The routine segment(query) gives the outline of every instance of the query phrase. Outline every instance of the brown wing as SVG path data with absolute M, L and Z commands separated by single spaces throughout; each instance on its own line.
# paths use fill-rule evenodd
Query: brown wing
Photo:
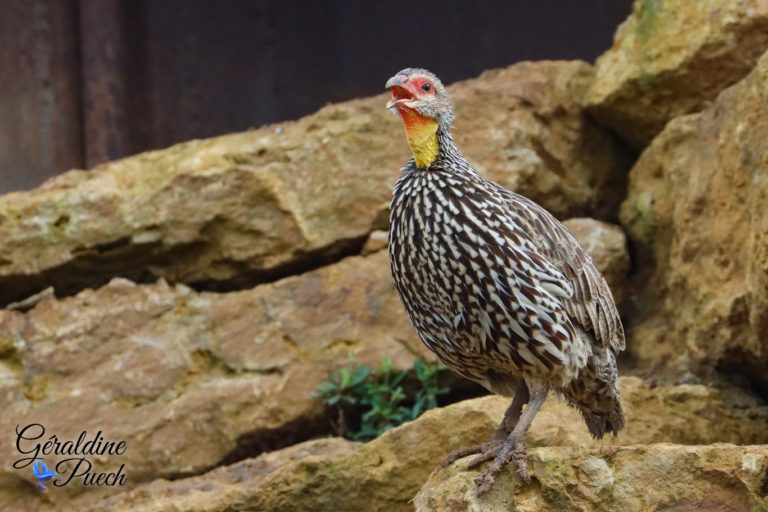
M 573 290 L 571 297 L 563 300 L 565 308 L 574 323 L 580 324 L 584 329 L 594 334 L 596 340 L 604 346 L 610 346 L 615 353 L 625 350 L 625 337 L 623 327 L 609 286 L 591 258 L 565 226 L 539 205 L 522 196 L 503 189 L 519 219 L 527 224 L 526 230 L 537 248 L 554 266 L 558 268 L 569 282 Z

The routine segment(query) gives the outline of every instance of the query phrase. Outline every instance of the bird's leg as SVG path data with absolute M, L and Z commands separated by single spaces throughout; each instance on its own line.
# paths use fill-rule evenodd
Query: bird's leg
M 480 454 L 468 462 L 467 469 L 472 469 L 489 460 L 495 458 L 501 448 L 503 443 L 512 431 L 520 419 L 522 408 L 529 400 L 529 390 L 524 382 L 518 388 L 512 403 L 507 410 L 503 419 L 492 440 L 477 446 L 482 447 L 482 449 L 472 451 L 471 454 Z
M 457 460 L 469 455 L 481 453 L 484 454 L 491 453 L 487 460 L 493 457 L 503 442 L 511 432 L 521 416 L 522 408 L 529 398 L 529 392 L 527 386 L 522 382 L 516 391 L 511 405 L 507 409 L 500 425 L 491 440 L 487 442 L 475 445 L 463 447 L 453 451 L 445 458 L 441 464 L 442 467 L 447 467 Z
M 528 388 L 525 383 L 521 383 L 518 387 L 512 402 L 506 411 L 501 423 L 495 434 L 493 439 L 503 441 L 514 428 L 520 419 L 523 407 L 529 400 L 530 396 Z
M 501 445 L 492 461 L 476 481 L 478 496 L 487 493 L 494 484 L 496 476 L 508 462 L 514 460 L 517 466 L 519 475 L 526 481 L 530 479 L 527 467 L 527 449 L 523 439 L 535 416 L 546 399 L 548 392 L 548 387 L 544 385 L 529 384 L 530 398 L 527 406 L 520 416 L 519 420 Z M 478 458 L 484 458 L 484 454 Z M 476 464 L 470 463 L 470 467 Z

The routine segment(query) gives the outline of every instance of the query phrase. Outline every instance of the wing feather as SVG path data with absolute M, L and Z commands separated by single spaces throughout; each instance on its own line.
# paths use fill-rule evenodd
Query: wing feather
M 505 196 L 510 207 L 514 209 L 517 217 L 526 224 L 525 230 L 540 253 L 558 270 L 559 278 L 568 280 L 560 288 L 573 290 L 570 296 L 563 298 L 564 306 L 573 321 L 594 334 L 595 340 L 617 353 L 625 349 L 625 337 L 622 324 L 610 289 L 605 279 L 590 257 L 566 227 L 539 205 L 523 196 L 499 187 L 499 191 Z

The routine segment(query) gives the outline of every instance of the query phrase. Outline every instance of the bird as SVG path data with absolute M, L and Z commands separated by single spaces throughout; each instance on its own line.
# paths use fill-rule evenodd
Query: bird
M 435 74 L 420 68 L 406 68 L 391 77 L 385 84 L 392 96 L 385 106 L 401 117 L 412 156 L 402 168 L 391 199 L 388 249 L 393 280 L 405 310 L 421 341 L 449 368 L 493 393 L 513 398 L 494 436 L 487 442 L 457 449 L 446 456 L 440 467 L 446 467 L 472 454 L 468 469 L 488 463 L 475 482 L 478 496 L 489 492 L 502 469 L 513 460 L 523 481 L 530 481 L 524 436 L 550 392 L 580 412 L 591 435 L 598 440 L 608 433 L 616 434 L 625 426 L 618 385 L 617 355 L 626 348 L 624 330 L 612 293 L 603 275 L 567 228 L 539 204 L 480 175 L 463 155 L 453 138 L 454 108 L 444 85 Z

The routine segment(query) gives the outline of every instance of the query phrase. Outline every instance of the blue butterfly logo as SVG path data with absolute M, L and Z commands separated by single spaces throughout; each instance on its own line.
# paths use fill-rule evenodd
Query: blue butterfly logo
M 45 491 L 46 487 L 42 484 L 48 481 L 56 475 L 55 471 L 51 470 L 47 466 L 42 460 L 37 460 L 33 465 L 33 473 L 38 480 L 38 487 L 41 491 Z

